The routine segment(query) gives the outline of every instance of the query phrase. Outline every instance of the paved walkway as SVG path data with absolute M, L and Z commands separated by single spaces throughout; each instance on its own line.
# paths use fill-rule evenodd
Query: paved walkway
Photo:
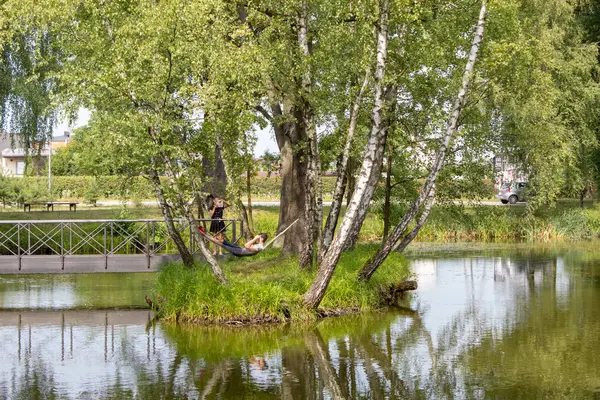
M 277 207 L 280 205 L 280 201 L 259 201 L 251 203 L 253 206 L 272 207 Z M 104 201 L 98 201 L 96 205 L 103 206 L 117 206 L 125 204 L 123 201 L 113 200 L 106 200 Z M 509 205 L 503 205 L 500 201 L 496 200 L 497 201 L 482 201 L 474 204 L 490 206 L 511 206 Z M 158 207 L 158 201 L 142 201 L 141 204 L 145 206 L 154 206 Z M 528 203 L 524 202 L 520 202 L 515 205 L 518 206 L 524 206 Z M 330 206 L 332 202 L 323 202 L 323 206 Z M 125 203 L 129 206 L 133 206 L 134 202 L 129 201 Z M 243 202 L 244 205 L 247 205 L 247 202 Z

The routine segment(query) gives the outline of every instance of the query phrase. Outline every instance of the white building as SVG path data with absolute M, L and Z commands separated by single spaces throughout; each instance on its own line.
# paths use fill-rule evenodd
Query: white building
M 0 167 L 3 175 L 21 177 L 25 174 L 26 154 L 25 149 L 18 146 L 23 145 L 17 141 L 11 144 L 10 136 L 6 133 L 0 133 Z M 68 131 L 62 136 L 53 137 L 51 142 L 52 154 L 55 154 L 57 148 L 63 147 L 70 142 L 70 135 Z M 48 146 L 41 150 L 36 167 L 39 169 L 45 169 L 49 153 Z M 31 156 L 37 156 L 38 149 L 29 149 L 28 154 Z
M 511 163 L 507 156 L 503 155 L 497 155 L 492 158 L 492 162 L 494 167 L 495 175 L 495 184 L 497 189 L 503 185 L 513 181 L 527 181 L 527 175 L 519 169 L 516 165 Z

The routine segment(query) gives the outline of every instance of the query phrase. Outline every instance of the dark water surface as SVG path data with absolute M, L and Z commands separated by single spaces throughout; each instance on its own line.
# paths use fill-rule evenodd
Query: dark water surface
M 581 398 L 600 399 L 600 253 L 593 248 L 559 250 L 521 247 L 490 250 L 462 248 L 411 253 L 411 263 L 420 287 L 402 310 L 325 320 L 313 327 L 285 326 L 252 328 L 172 326 L 153 323 L 148 310 L 89 310 L 85 308 L 139 307 L 154 278 L 151 274 L 52 276 L 0 276 L 0 399 L 108 399 L 287 398 L 291 399 L 366 398 L 380 399 L 411 398 L 486 398 L 507 399 L 530 398 Z

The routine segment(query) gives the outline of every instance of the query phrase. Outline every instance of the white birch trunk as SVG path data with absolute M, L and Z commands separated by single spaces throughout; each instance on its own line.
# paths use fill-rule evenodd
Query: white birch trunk
M 317 198 L 318 179 L 320 178 L 317 135 L 313 112 L 309 97 L 312 92 L 312 87 L 310 66 L 308 65 L 302 75 L 302 93 L 301 100 L 303 104 L 302 111 L 302 125 L 307 133 L 308 139 L 306 155 L 307 171 L 305 185 L 305 215 L 306 225 L 305 237 L 303 241 L 303 247 L 299 256 L 299 267 L 307 269 L 312 268 L 314 253 L 314 247 L 317 236 L 317 232 L 320 227 L 322 214 L 319 210 L 319 205 Z M 310 50 L 308 39 L 308 8 L 306 0 L 301 0 L 297 21 L 298 43 L 305 61 L 309 62 Z M 322 199 L 320 203 L 322 207 Z
M 203 255 L 209 264 L 216 279 L 223 285 L 229 285 L 229 281 L 223 271 L 218 264 L 216 259 L 205 246 L 204 240 L 198 230 L 198 222 L 196 219 L 190 206 L 179 192 L 177 195 L 177 202 L 180 208 L 188 222 L 191 228 L 191 231 Z M 170 158 L 165 154 L 161 152 L 161 155 L 165 164 L 165 170 L 171 183 L 174 187 L 176 183 L 175 181 L 176 171 Z M 192 198 L 195 198 L 195 192 Z
M 359 272 L 359 279 L 364 281 L 368 280 L 396 246 L 411 222 L 416 216 L 421 207 L 428 198 L 435 185 L 439 173 L 443 165 L 450 142 L 457 132 L 460 115 L 466 101 L 466 96 L 472 77 L 479 49 L 483 38 L 487 8 L 485 0 L 481 4 L 479 17 L 468 60 L 464 72 L 460 89 L 452 108 L 447 124 L 447 128 L 433 163 L 428 177 L 421 193 L 415 200 L 403 218 L 376 253 Z M 402 242 L 405 248 L 416 235 L 424 222 L 417 224 L 417 230 L 408 234 Z M 428 210 L 424 216 L 428 215 Z
M 311 286 L 305 295 L 303 302 L 309 308 L 316 308 L 321 302 L 332 276 L 349 233 L 362 208 L 368 207 L 371 198 L 367 196 L 369 192 L 369 184 L 378 177 L 381 167 L 385 144 L 385 137 L 383 127 L 384 89 L 384 83 L 388 38 L 388 14 L 389 0 L 380 0 L 379 20 L 377 30 L 377 60 L 375 76 L 375 97 L 372 115 L 372 125 L 363 162 L 355 190 L 343 219 L 339 230 L 335 236 L 328 250 L 323 257 L 319 270 Z
M 340 213 L 345 188 L 344 179 L 346 175 L 349 156 L 352 145 L 357 123 L 360 107 L 364 93 L 368 85 L 370 72 L 367 68 L 363 82 L 352 108 L 349 126 L 341 161 L 338 170 L 331 207 L 322 236 L 321 254 L 321 258 L 330 246 Z

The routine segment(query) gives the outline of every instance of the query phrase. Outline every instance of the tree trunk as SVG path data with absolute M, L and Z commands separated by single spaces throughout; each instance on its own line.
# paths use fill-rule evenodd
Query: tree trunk
M 350 206 L 350 202 L 356 186 L 356 175 L 355 177 L 357 161 L 354 157 L 350 156 L 348 163 L 346 174 L 346 188 L 347 186 L 346 195 L 346 207 Z
M 417 214 L 424 202 L 429 198 L 432 203 L 433 195 L 429 193 L 433 191 L 439 173 L 444 162 L 448 147 L 452 138 L 458 130 L 458 124 L 460 115 L 466 101 L 466 95 L 472 76 L 479 48 L 483 38 L 486 13 L 486 3 L 484 0 L 482 3 L 473 43 L 463 77 L 461 87 L 455 101 L 447 124 L 447 128 L 441 144 L 433 163 L 429 175 L 421 193 L 415 200 L 403 218 L 376 253 L 361 270 L 359 274 L 359 280 L 368 280 L 387 257 Z M 406 237 L 408 241 L 405 246 L 416 236 L 416 232 L 411 239 L 410 234 Z M 423 213 L 426 216 L 428 212 Z
M 297 117 L 307 135 L 306 150 L 306 173 L 304 198 L 305 206 L 305 218 L 306 226 L 302 249 L 299 256 L 299 266 L 303 269 L 311 269 L 314 257 L 314 245 L 317 238 L 317 232 L 320 228 L 319 215 L 323 215 L 318 211 L 317 196 L 318 180 L 320 176 L 320 171 L 317 136 L 313 112 L 309 97 L 312 93 L 312 82 L 309 64 L 310 48 L 308 37 L 308 12 L 306 0 L 301 0 L 297 20 L 297 41 L 306 65 L 302 75 L 301 83 L 302 87 L 301 96 L 302 107 Z
M 165 198 L 164 194 L 158 174 L 156 170 L 152 168 L 151 173 L 151 179 L 154 185 L 155 191 L 157 195 L 159 206 L 164 217 L 168 233 L 176 246 L 185 266 L 190 268 L 194 266 L 194 260 L 190 251 L 184 242 L 179 232 L 175 226 L 172 215 L 171 207 Z
M 202 192 L 211 194 L 217 196 L 223 197 L 226 195 L 227 183 L 227 176 L 223 160 L 221 144 L 217 143 L 214 150 L 214 157 L 212 160 L 208 158 L 203 158 L 202 161 L 203 169 L 206 180 L 202 188 Z
M 404 237 L 400 243 L 396 248 L 397 251 L 401 252 L 411 243 L 427 220 L 431 210 L 435 196 L 435 188 L 432 188 L 428 196 L 424 211 L 412 230 L 406 235 Z M 380 250 L 386 248 L 388 244 L 386 239 L 379 250 L 367 263 L 361 270 L 358 277 L 360 281 L 368 281 L 372 276 L 376 270 L 383 262 L 391 250 L 386 252 Z M 370 268 L 367 266 L 378 266 L 374 268 Z
M 207 262 L 208 262 L 215 277 L 222 285 L 228 285 L 229 281 L 218 264 L 215 258 L 205 246 L 203 237 L 200 234 L 198 228 L 198 222 L 193 213 L 191 207 L 188 203 L 188 200 L 184 198 L 181 192 L 176 192 L 175 197 L 180 210 L 187 220 L 190 227 L 191 233 Z M 175 187 L 177 171 L 168 155 L 161 151 L 162 162 L 165 164 L 165 171 L 169 179 L 171 184 Z M 149 132 L 151 136 L 156 137 L 152 128 L 148 128 Z M 193 198 L 195 198 L 196 192 L 194 189 L 194 184 L 192 181 L 193 194 Z M 158 176 L 155 172 L 154 180 L 158 180 Z M 192 259 L 192 266 L 193 264 L 193 257 Z
M 251 229 L 251 224 L 249 216 L 250 215 L 247 211 L 242 201 L 238 198 L 236 201 L 236 205 L 239 210 L 239 213 L 244 225 L 242 233 L 246 240 L 254 236 L 254 231 L 252 227 Z
M 318 272 L 303 300 L 304 305 L 312 309 L 317 308 L 323 298 L 349 234 L 354 227 L 356 219 L 363 209 L 369 206 L 373 189 L 369 187 L 374 185 L 377 181 L 380 173 L 385 146 L 385 131 L 382 116 L 385 102 L 383 89 L 385 74 L 388 34 L 388 12 L 389 0 L 379 0 L 379 22 L 377 28 L 377 61 L 375 77 L 375 94 L 372 115 L 372 124 L 361 170 L 357 181 L 357 185 L 340 227 L 323 258 Z
M 385 119 L 380 116 L 381 120 L 379 127 L 382 140 L 375 156 L 377 163 L 375 166 L 376 171 L 372 171 L 365 189 L 363 196 L 366 202 L 365 206 L 360 208 L 357 215 L 354 219 L 343 248 L 346 250 L 353 248 L 359 237 L 360 231 L 367 214 L 372 197 L 379 181 L 386 146 L 388 131 L 394 121 L 395 116 L 394 114 L 396 102 L 397 88 L 395 85 L 391 85 L 385 89 L 385 104 L 391 104 L 392 106 Z
M 216 259 L 205 245 L 203 236 L 199 232 L 198 226 L 198 222 L 189 208 L 183 203 L 181 203 L 181 207 L 189 223 L 191 232 L 201 252 L 210 266 L 214 276 L 218 280 L 220 284 L 227 286 L 229 283 L 228 279 L 219 265 Z
M 246 183 L 247 195 L 247 222 L 246 226 L 248 231 L 252 236 L 254 231 L 253 214 L 252 202 L 251 189 L 251 164 L 249 161 L 247 169 Z
M 331 242 L 338 220 L 340 212 L 347 180 L 346 177 L 349 156 L 356 128 L 360 107 L 364 93 L 368 85 L 370 71 L 367 67 L 363 83 L 354 102 L 352 109 L 346 142 L 344 148 L 337 170 L 337 174 L 331 208 L 323 232 L 321 249 L 321 253 L 326 252 Z
M 302 140 L 306 140 L 306 132 L 296 122 L 283 122 L 273 124 L 276 138 L 280 152 L 281 160 L 281 183 L 280 206 L 278 233 L 282 232 L 295 220 L 300 219 L 288 232 L 283 238 L 282 255 L 298 254 L 303 245 L 298 238 L 303 238 L 306 230 L 304 193 L 306 173 L 306 165 L 304 161 L 304 150 L 298 145 Z M 283 116 L 280 104 L 272 104 L 273 116 Z
M 392 172 L 393 150 L 393 146 L 390 142 L 389 147 L 387 160 L 386 171 L 385 198 L 384 202 L 383 219 L 384 224 L 383 235 L 383 242 L 387 238 L 389 231 L 390 227 L 391 209 L 391 176 Z

